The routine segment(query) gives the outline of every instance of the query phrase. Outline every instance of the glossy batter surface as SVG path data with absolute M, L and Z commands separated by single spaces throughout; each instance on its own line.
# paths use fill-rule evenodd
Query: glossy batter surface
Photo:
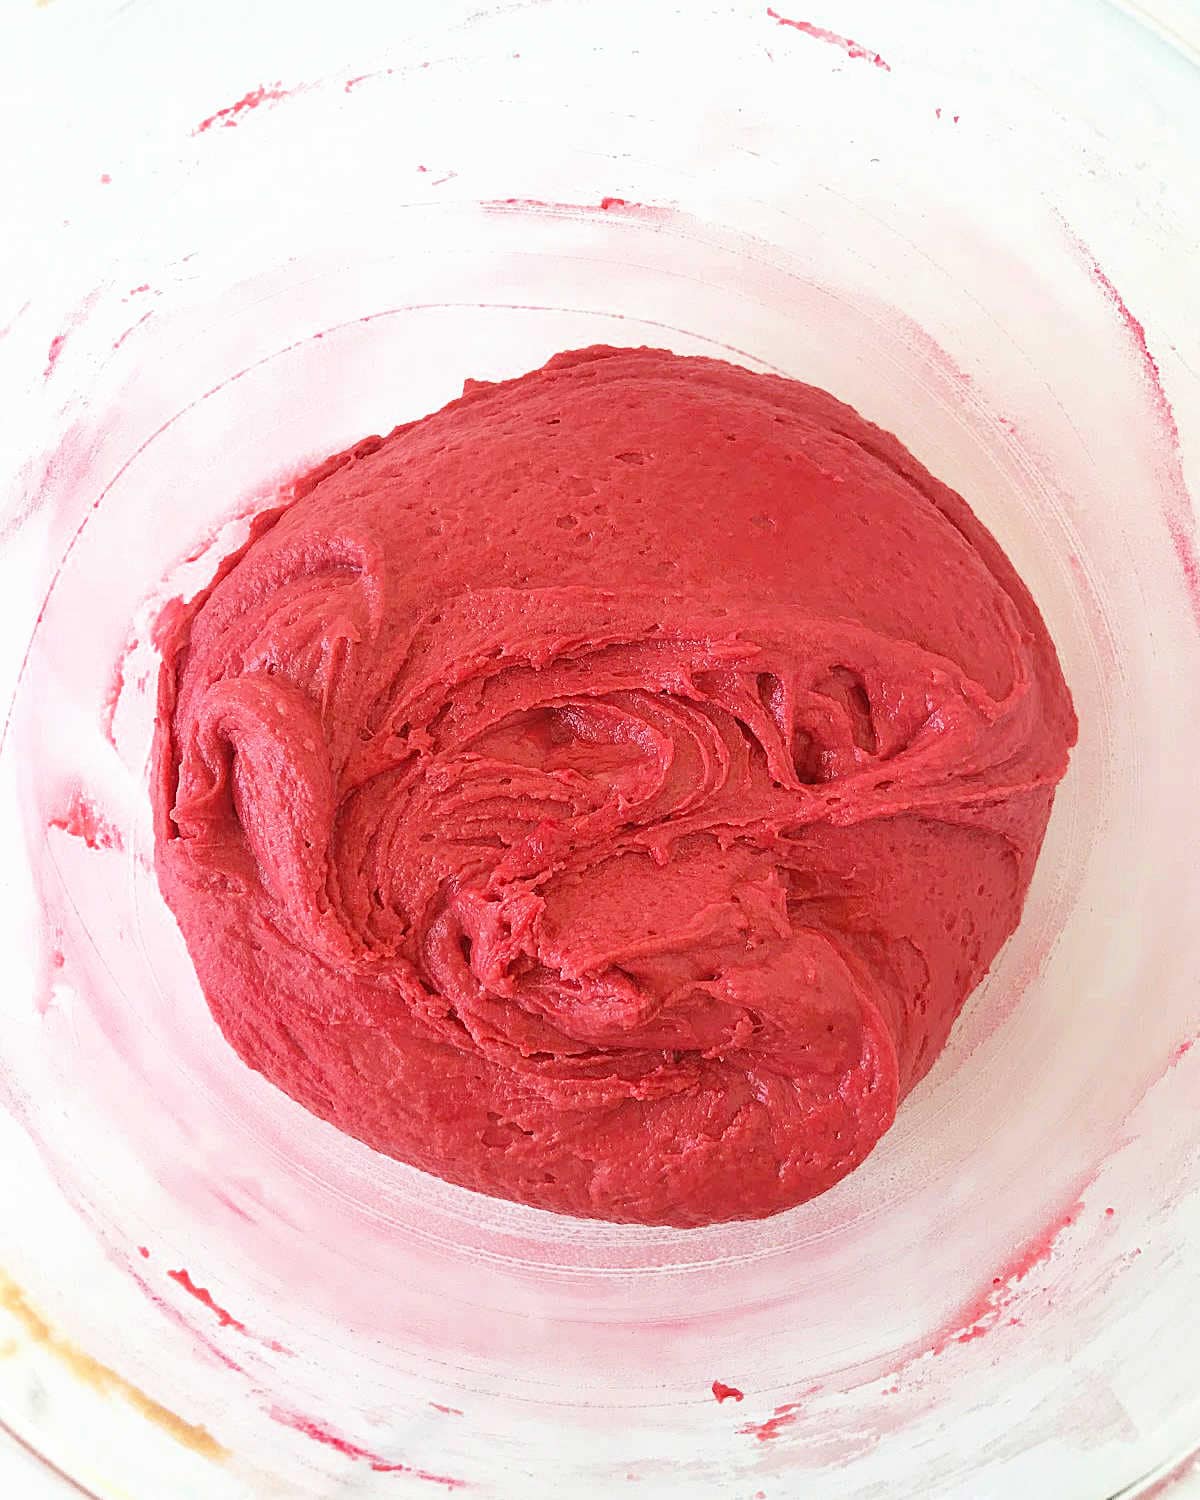
M 1076 724 L 1053 646 L 1032 600 L 988 531 L 894 439 L 814 387 L 659 351 L 598 348 L 557 356 L 543 369 L 501 385 L 474 384 L 441 412 L 359 445 L 309 476 L 174 624 L 164 649 L 154 780 L 158 871 L 216 1020 L 242 1058 L 309 1109 L 380 1150 L 473 1189 L 572 1214 L 683 1226 L 773 1213 L 822 1192 L 863 1160 L 942 1047 L 961 1005 L 1017 922 Z

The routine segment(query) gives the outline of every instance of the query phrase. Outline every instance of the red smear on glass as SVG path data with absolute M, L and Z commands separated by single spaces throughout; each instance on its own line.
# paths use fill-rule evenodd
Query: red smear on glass
M 211 1357 L 225 1367 L 241 1374 L 245 1373 L 242 1367 L 212 1340 L 198 1332 L 175 1306 L 163 1298 L 147 1280 L 131 1267 L 130 1274 L 147 1298 L 176 1326 L 185 1332 L 202 1349 Z M 148 1260 L 149 1251 L 139 1246 L 139 1250 Z
M 47 361 L 44 371 L 44 378 L 49 378 L 53 371 L 66 341 L 66 334 L 59 334 L 52 339 L 48 348 Z
M 728 1399 L 732 1399 L 737 1402 L 741 1402 L 745 1398 L 742 1390 L 727 1384 L 718 1380 L 714 1380 L 711 1387 L 712 1392 L 718 1403 L 722 1403 Z
M 779 14 L 773 8 L 767 8 L 767 15 L 780 25 L 791 28 L 818 40 L 837 47 L 846 52 L 850 58 L 870 61 L 875 67 L 891 72 L 890 65 L 877 53 L 846 37 L 806 21 L 790 19 Z
M 218 125 L 224 128 L 236 127 L 244 116 L 265 103 L 271 103 L 287 98 L 292 91 L 283 88 L 279 83 L 270 86 L 262 85 L 248 93 L 231 105 L 219 110 L 199 123 L 192 132 L 193 137 L 199 135 Z
M 363 83 L 377 78 L 391 76 L 395 71 L 392 67 L 382 69 L 356 76 L 346 80 L 343 86 L 345 94 L 349 94 Z M 427 63 L 421 66 L 428 66 Z
M 1070 1210 L 1053 1221 L 1043 1230 L 1025 1242 L 992 1280 L 990 1289 L 970 1303 L 956 1318 L 953 1326 L 945 1329 L 936 1337 L 928 1352 L 936 1356 L 954 1344 L 967 1344 L 984 1337 L 999 1327 L 1019 1326 L 1019 1318 L 1006 1315 L 1016 1286 L 1051 1255 L 1061 1234 L 1074 1223 L 1083 1205 L 1078 1201 Z
M 1160 426 L 1166 452 L 1166 479 L 1169 490 L 1164 507 L 1164 518 L 1181 569 L 1196 622 L 1200 626 L 1200 556 L 1197 551 L 1192 503 L 1183 470 L 1181 439 L 1173 407 L 1165 389 L 1159 364 L 1150 347 L 1145 328 L 1084 242 L 1062 221 L 1075 249 L 1122 324 L 1128 340 L 1141 367 L 1149 396 Z
M 772 1416 L 761 1423 L 747 1423 L 736 1429 L 740 1434 L 754 1436 L 760 1443 L 774 1439 L 783 1430 L 797 1421 L 802 1413 L 804 1405 L 800 1402 L 788 1402 L 776 1407 Z
M 640 203 L 617 196 L 604 195 L 598 203 L 575 203 L 543 200 L 525 197 L 513 197 L 483 201 L 482 206 L 488 212 L 501 212 L 528 211 L 561 215 L 591 215 L 599 212 L 643 219 L 658 219 L 670 217 L 671 209 Z
M 374 1472 L 404 1473 L 448 1489 L 467 1488 L 465 1480 L 437 1474 L 407 1464 L 387 1462 L 369 1450 L 340 1436 L 323 1423 L 274 1406 L 270 1412 L 272 1419 L 349 1458 L 368 1462 Z
M 50 820 L 48 827 L 62 830 L 74 837 L 81 838 L 90 849 L 119 849 L 123 847 L 120 833 L 84 794 L 81 789 L 77 788 L 72 792 L 66 811 Z
M 112 347 L 114 351 L 120 348 L 127 338 L 148 320 L 153 315 L 152 312 L 148 311 L 132 325 L 127 329 L 113 342 Z
M 207 1289 L 196 1285 L 186 1269 L 168 1270 L 167 1275 L 181 1286 L 192 1296 L 215 1313 L 221 1326 L 232 1327 L 243 1333 L 247 1332 L 245 1325 L 216 1303 Z
M 1180 1493 L 1180 1500 L 1183 1500 L 1183 1490 L 1177 1490 L 1178 1482 L 1196 1474 L 1200 1467 L 1200 1449 L 1193 1449 L 1147 1488 L 1139 1491 L 1140 1500 L 1155 1500 L 1155 1498 L 1174 1492 Z
M 179 1284 L 191 1295 L 216 1314 L 221 1327 L 231 1327 L 248 1338 L 256 1338 L 244 1324 L 215 1302 L 208 1290 L 196 1285 L 186 1270 L 168 1270 L 168 1276 Z M 292 1355 L 293 1351 L 277 1341 L 269 1339 L 260 1339 L 264 1346 L 279 1354 Z

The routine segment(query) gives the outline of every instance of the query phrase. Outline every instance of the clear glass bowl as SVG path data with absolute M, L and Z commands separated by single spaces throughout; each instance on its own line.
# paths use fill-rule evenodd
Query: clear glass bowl
M 29 145 L 0 159 L 7 228 L 0 244 L 0 666 L 9 710 L 0 763 L 5 984 L 0 992 L 0 1348 L 0 1418 L 101 1497 L 423 1495 L 463 1485 L 475 1496 L 610 1495 L 773 1497 L 1109 1496 L 1175 1460 L 1200 1438 L 1200 1110 L 1200 831 L 1191 736 L 1200 720 L 1200 581 L 1189 489 L 1200 485 L 1199 77 L 1180 40 L 1100 0 L 980 7 L 933 0 L 830 0 L 818 6 L 543 3 L 344 6 L 304 25 L 282 0 L 189 7 L 112 0 L 32 8 L 4 22 L 0 126 Z M 560 349 L 600 341 L 708 352 L 824 385 L 891 430 L 972 502 L 1030 583 L 1056 638 L 1083 727 L 1021 926 L 966 1009 L 947 1051 L 866 1165 L 821 1199 L 769 1221 L 683 1233 L 568 1220 L 472 1195 L 376 1155 L 306 1113 L 238 1062 L 213 1025 L 153 876 L 146 763 L 155 697 L 154 619 L 168 601 L 195 590 L 290 474 L 334 449 L 440 405 L 468 378 L 513 375 Z

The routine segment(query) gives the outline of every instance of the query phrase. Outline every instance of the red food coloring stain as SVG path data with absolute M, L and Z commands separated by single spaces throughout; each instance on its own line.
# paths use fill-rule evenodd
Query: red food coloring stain
M 110 174 L 106 172 L 101 174 L 99 180 L 102 185 L 110 185 L 112 181 L 112 178 Z
M 149 1259 L 150 1254 L 149 1250 L 146 1246 L 140 1245 L 137 1248 L 140 1255 L 145 1259 Z
M 167 1275 L 198 1301 L 207 1307 L 217 1316 L 220 1326 L 229 1326 L 243 1333 L 248 1333 L 243 1323 L 217 1304 L 208 1290 L 195 1284 L 186 1269 L 168 1270 Z
M 255 1337 L 241 1321 L 215 1302 L 208 1290 L 195 1284 L 187 1270 L 169 1270 L 167 1274 L 190 1294 L 215 1314 L 221 1327 L 230 1327 L 245 1336 L 251 1338 Z M 275 1340 L 260 1339 L 264 1346 L 279 1354 L 290 1355 L 294 1352 Z
M 346 80 L 343 86 L 344 93 L 349 94 L 362 84 L 376 78 L 391 76 L 395 70 L 391 67 L 352 77 Z M 426 62 L 422 67 L 428 67 Z
M 432 1408 L 444 1414 L 460 1416 L 465 1415 L 461 1409 L 439 1403 L 430 1400 L 429 1404 Z
M 51 341 L 48 348 L 47 361 L 44 371 L 44 378 L 48 379 L 51 375 L 59 358 L 66 341 L 66 334 L 58 334 Z
M 112 347 L 114 351 L 118 350 L 123 344 L 129 336 L 145 323 L 154 314 L 150 311 L 148 311 L 132 325 L 127 329 L 113 342 Z
M 372 1459 L 373 1455 L 367 1450 L 337 1435 L 324 1425 L 296 1414 L 290 1414 L 273 1407 L 270 1414 L 272 1419 L 301 1433 L 306 1436 L 347 1456 L 358 1459 Z
M 618 212 L 623 216 L 653 219 L 669 217 L 670 210 L 636 202 L 612 195 L 606 195 L 596 204 L 571 203 L 524 197 L 512 197 L 484 201 L 481 206 L 488 212 L 503 212 L 526 211 L 559 215 L 581 215 Z
M 50 820 L 48 827 L 63 830 L 73 837 L 81 838 L 90 849 L 118 849 L 124 846 L 119 832 L 84 794 L 81 789 L 77 788 L 72 792 L 66 811 Z
M 244 1368 L 223 1350 L 210 1340 L 204 1339 L 199 1342 L 216 1361 L 226 1368 L 240 1374 L 245 1374 Z
M 879 54 L 847 37 L 805 21 L 792 19 L 782 16 L 771 8 L 767 8 L 767 15 L 781 26 L 792 28 L 808 36 L 841 49 L 852 59 L 870 61 L 875 67 L 891 72 L 890 66 Z
M 467 1488 L 466 1481 L 449 1476 L 441 1475 L 425 1470 L 400 1463 L 391 1463 L 376 1461 L 371 1463 L 372 1471 L 386 1473 L 392 1472 L 409 1474 L 418 1479 L 450 1489 Z
M 753 1436 L 760 1442 L 770 1441 L 778 1436 L 780 1432 L 797 1421 L 802 1413 L 804 1404 L 797 1401 L 782 1404 L 776 1407 L 772 1416 L 760 1423 L 746 1423 L 737 1429 L 739 1434 Z
M 742 1390 L 727 1384 L 719 1380 L 714 1380 L 711 1387 L 713 1395 L 720 1404 L 729 1399 L 740 1402 L 745 1398 Z
M 54 1004 L 56 996 L 56 974 L 65 967 L 66 957 L 61 948 L 51 943 L 46 950 L 47 962 L 40 976 L 40 980 L 34 999 L 36 1014 L 44 1017 Z
M 219 1189 L 214 1187 L 211 1191 L 214 1199 L 230 1212 L 245 1222 L 254 1223 L 252 1215 L 231 1197 Z
M 1182 1500 L 1182 1493 L 1178 1487 L 1178 1481 L 1200 1474 L 1200 1450 L 1194 1449 L 1176 1463 L 1147 1488 L 1138 1491 L 1139 1500 L 1155 1500 L 1167 1494 L 1179 1495 Z
M 174 1305 L 164 1299 L 147 1280 L 131 1267 L 130 1272 L 133 1279 L 152 1303 L 178 1327 L 185 1331 L 207 1354 L 225 1367 L 241 1374 L 245 1373 L 242 1367 L 214 1342 L 197 1331 Z M 148 1260 L 150 1251 L 139 1245 L 139 1250 Z
M 373 1471 L 384 1473 L 402 1473 L 448 1489 L 460 1489 L 468 1487 L 465 1480 L 431 1472 L 408 1464 L 388 1462 L 367 1449 L 340 1436 L 324 1424 L 274 1406 L 269 1412 L 272 1419 L 325 1446 L 329 1447 L 351 1459 L 368 1462 Z
M 1191 1051 L 1194 1044 L 1195 1038 L 1185 1040 L 1176 1046 L 1171 1055 L 1171 1062 L 1174 1063 L 1179 1061 Z
M 1074 1223 L 1082 1205 L 1077 1202 L 1072 1208 L 1023 1245 L 999 1274 L 992 1277 L 990 1288 L 965 1307 L 952 1325 L 939 1334 L 927 1352 L 936 1356 L 955 1344 L 964 1345 L 982 1338 L 999 1326 L 1020 1326 L 1018 1317 L 1007 1316 L 1014 1287 L 1031 1273 L 1034 1268 L 1049 1258 L 1061 1234 Z
M 1108 1217 L 1113 1217 L 1115 1214 L 1115 1209 L 1111 1206 L 1105 1208 L 1105 1215 Z
M 1166 451 L 1166 480 L 1169 494 L 1164 505 L 1164 516 L 1175 554 L 1181 569 L 1196 622 L 1200 626 L 1200 559 L 1196 547 L 1194 514 L 1182 464 L 1182 444 L 1174 410 L 1165 388 L 1159 364 L 1150 347 L 1145 328 L 1086 245 L 1060 216 L 1060 220 L 1095 284 L 1099 287 L 1123 326 L 1128 340 L 1141 367 L 1145 384 L 1161 430 Z
M 423 164 L 418 164 L 417 169 L 418 173 L 424 174 L 428 172 L 428 167 Z
M 278 83 L 270 86 L 262 85 L 246 94 L 234 103 L 219 110 L 199 123 L 192 132 L 192 136 L 197 136 L 218 125 L 224 128 L 236 127 L 246 114 L 266 103 L 276 102 L 287 98 L 292 91 L 286 90 Z
M 572 204 L 521 197 L 508 197 L 501 200 L 492 200 L 484 204 L 485 209 L 503 210 L 508 209 L 529 209 L 556 212 L 578 212 L 584 209 L 584 205 Z

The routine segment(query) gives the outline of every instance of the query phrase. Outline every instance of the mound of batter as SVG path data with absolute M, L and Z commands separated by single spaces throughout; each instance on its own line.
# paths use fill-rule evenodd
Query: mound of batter
M 473 383 L 441 412 L 361 443 L 309 475 L 176 621 L 164 648 L 154 779 L 158 871 L 215 1018 L 240 1057 L 307 1108 L 377 1149 L 472 1189 L 571 1214 L 678 1227 L 770 1214 L 821 1193 L 864 1159 L 943 1046 L 958 1010 L 1016 924 L 1076 727 L 1071 702 L 1044 622 L 1008 560 L 968 507 L 891 437 L 821 390 L 711 360 L 596 346 L 499 385 Z

